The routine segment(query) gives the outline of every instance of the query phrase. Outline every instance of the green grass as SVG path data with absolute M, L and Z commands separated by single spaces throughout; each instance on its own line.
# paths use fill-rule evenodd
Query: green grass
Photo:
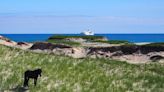
M 107 41 L 106 41 L 97 40 L 93 42 L 97 42 L 104 43 L 115 44 L 133 44 L 131 42 L 122 40 L 111 40 Z
M 82 44 L 78 42 L 69 41 L 63 40 L 47 40 L 47 42 L 59 44 L 63 44 L 71 46 L 80 46 Z
M 34 87 L 30 79 L 30 84 L 29 91 L 32 92 L 163 92 L 164 88 L 164 64 L 155 63 L 149 64 L 135 65 L 129 64 L 122 62 L 106 59 L 92 59 L 88 58 L 84 59 L 74 59 L 69 57 L 50 55 L 42 54 L 38 54 L 26 51 L 24 51 L 3 46 L 0 45 L 0 92 L 7 91 L 11 91 L 13 88 L 13 91 L 18 92 L 21 88 L 22 83 L 23 85 L 23 74 L 27 69 L 31 69 L 42 68 L 43 72 L 42 77 L 38 79 L 38 86 Z
M 49 38 L 50 39 L 59 39 L 60 41 L 60 39 L 73 38 L 82 38 L 87 40 L 91 40 L 102 39 L 105 37 L 101 36 L 68 36 L 60 35 L 56 35 Z

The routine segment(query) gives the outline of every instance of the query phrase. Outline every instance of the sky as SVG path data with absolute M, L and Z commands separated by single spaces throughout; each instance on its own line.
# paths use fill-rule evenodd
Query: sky
M 52 33 L 79 33 L 86 30 L 90 29 L 96 33 L 164 33 L 164 0 L 0 0 L 0 34 L 15 34 L 34 33 L 38 34 L 45 33 L 47 34 Z

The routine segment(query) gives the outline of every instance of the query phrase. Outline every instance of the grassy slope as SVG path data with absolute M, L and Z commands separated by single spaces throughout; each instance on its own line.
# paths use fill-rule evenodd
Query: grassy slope
M 113 61 L 109 60 L 101 59 L 75 59 L 68 57 L 56 56 L 52 55 L 38 54 L 32 53 L 10 48 L 3 46 L 0 45 L 0 91 L 7 90 L 14 88 L 16 88 L 12 90 L 18 91 L 23 82 L 23 72 L 28 69 L 42 68 L 43 69 L 43 73 L 41 78 L 39 78 L 38 84 L 35 88 L 32 84 L 32 81 L 30 81 L 30 89 L 29 87 L 30 92 L 45 92 L 49 91 L 54 92 L 52 91 L 63 92 L 74 92 L 72 91 L 79 92 L 123 92 L 127 91 L 144 92 L 148 91 L 155 92 L 162 92 L 164 89 L 164 65 L 162 64 L 157 63 L 144 65 L 133 65 L 122 62 Z

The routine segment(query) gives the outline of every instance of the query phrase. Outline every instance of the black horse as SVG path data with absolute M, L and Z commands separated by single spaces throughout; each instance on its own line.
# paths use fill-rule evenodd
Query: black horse
M 37 69 L 33 71 L 29 70 L 25 71 L 24 76 L 24 87 L 28 86 L 28 82 L 30 78 L 33 79 L 34 79 L 34 84 L 36 87 L 38 77 L 40 76 L 41 77 L 42 70 L 41 69 Z

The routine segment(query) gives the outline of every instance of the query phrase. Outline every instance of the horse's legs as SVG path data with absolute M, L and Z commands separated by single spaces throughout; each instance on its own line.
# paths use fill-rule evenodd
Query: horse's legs
M 27 78 L 27 86 L 30 86 L 28 84 L 29 78 Z
M 29 78 L 26 78 L 25 76 L 24 83 L 24 87 L 28 86 L 28 84 Z
M 36 87 L 37 82 L 37 78 L 34 78 L 34 84 Z

